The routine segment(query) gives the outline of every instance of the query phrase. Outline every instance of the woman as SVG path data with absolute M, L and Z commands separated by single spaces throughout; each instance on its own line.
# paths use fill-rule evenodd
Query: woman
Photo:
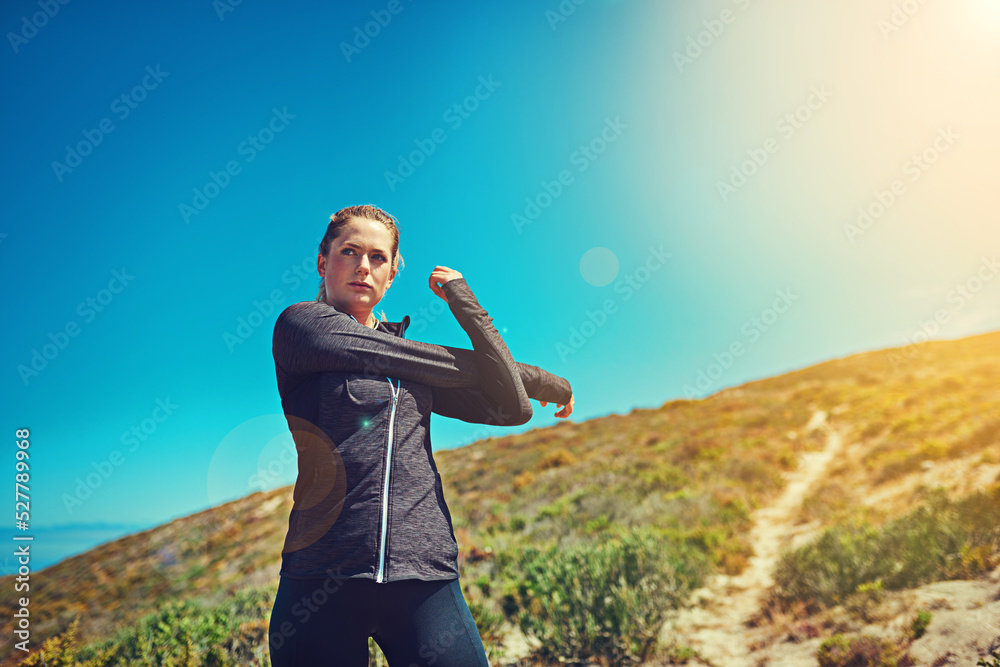
M 431 449 L 429 432 L 431 412 L 474 423 L 513 425 L 525 423 L 532 415 L 529 397 L 563 407 L 555 416 L 568 418 L 574 406 L 570 383 L 537 367 L 516 362 L 460 273 L 438 265 L 429 277 L 430 290 L 443 299 L 471 340 L 472 350 L 411 341 L 403 338 L 410 316 L 392 324 L 371 314 L 401 267 L 396 220 L 380 209 L 368 205 L 347 207 L 333 215 L 320 245 L 317 267 L 322 280 L 317 301 L 294 303 L 280 314 L 274 327 L 273 350 L 279 394 L 298 453 L 298 474 L 282 557 L 279 586 L 269 625 L 270 658 L 274 666 L 367 665 L 368 636 L 374 637 L 392 667 L 433 664 L 437 667 L 488 665 L 482 642 L 459 585 L 456 539 Z

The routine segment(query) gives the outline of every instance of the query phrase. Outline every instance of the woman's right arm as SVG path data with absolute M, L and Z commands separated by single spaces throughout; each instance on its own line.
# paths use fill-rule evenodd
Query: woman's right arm
M 284 373 L 293 376 L 324 372 L 358 372 L 370 377 L 388 376 L 422 383 L 434 387 L 481 387 L 509 419 L 505 424 L 514 425 L 528 421 L 532 414 L 530 401 L 520 378 L 519 370 L 487 314 L 478 303 L 462 277 L 441 285 L 448 297 L 449 307 L 472 341 L 473 351 L 409 340 L 365 327 L 346 314 L 319 302 L 302 302 L 286 307 L 275 323 L 272 347 L 275 363 Z
M 539 367 L 515 361 L 523 384 L 530 398 L 542 401 L 551 402 L 561 405 L 567 404 L 572 395 L 571 385 L 566 379 L 548 372 Z
M 272 350 L 276 365 L 290 377 L 325 372 L 356 372 L 372 378 L 387 375 L 434 386 L 455 387 L 476 385 L 480 377 L 471 350 L 468 356 L 455 354 L 446 347 L 406 339 L 365 327 L 344 313 L 336 312 L 320 302 L 303 302 L 290 305 L 279 315 L 274 326 Z

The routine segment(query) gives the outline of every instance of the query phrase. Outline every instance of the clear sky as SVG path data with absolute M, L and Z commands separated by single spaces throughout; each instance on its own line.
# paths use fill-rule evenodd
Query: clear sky
M 16 0 L 3 4 L 3 220 L 0 224 L 0 275 L 3 281 L 3 429 L 30 428 L 30 518 L 39 566 L 135 528 L 152 526 L 258 490 L 295 481 L 270 352 L 273 319 L 289 303 L 316 298 L 316 247 L 331 213 L 347 205 L 372 203 L 399 217 L 404 268 L 380 307 L 393 322 L 411 315 L 409 338 L 468 348 L 469 340 L 426 283 L 438 263 L 461 271 L 519 361 L 539 365 L 573 383 L 577 421 L 693 396 L 862 351 L 931 338 L 956 338 L 1000 328 L 996 189 L 1000 151 L 1000 4 L 997 0 L 804 2 L 800 0 L 680 2 L 617 0 L 482 3 L 409 0 L 350 3 L 182 0 L 167 4 Z M 436 449 L 553 424 L 555 407 L 535 405 L 535 418 L 517 429 L 486 429 L 435 415 L 431 437 Z M 14 447 L 8 446 L 8 485 L 14 486 Z

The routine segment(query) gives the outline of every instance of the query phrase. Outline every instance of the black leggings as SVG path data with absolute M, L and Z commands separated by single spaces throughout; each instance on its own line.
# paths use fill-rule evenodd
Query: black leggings
M 275 667 L 368 667 L 368 636 L 375 638 L 391 667 L 490 667 L 480 636 L 457 579 L 446 581 L 403 580 L 379 584 L 371 579 L 345 579 L 299 580 L 281 577 L 270 619 L 268 632 L 271 664 Z

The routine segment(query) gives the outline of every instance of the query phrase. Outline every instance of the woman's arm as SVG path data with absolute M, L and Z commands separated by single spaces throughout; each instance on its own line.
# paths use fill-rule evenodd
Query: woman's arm
M 566 379 L 548 372 L 539 367 L 518 362 L 515 362 L 521 379 L 528 394 L 529 398 L 563 405 L 567 404 L 572 396 L 572 389 L 570 384 Z
M 480 387 L 504 418 L 498 424 L 515 425 L 528 421 L 532 414 L 530 402 L 510 353 L 487 313 L 479 304 L 463 277 L 446 281 L 441 287 L 456 319 L 470 337 L 474 350 L 466 350 L 408 340 L 363 326 L 347 315 L 319 302 L 304 302 L 291 305 L 280 314 L 275 324 L 272 349 L 276 365 L 285 373 L 292 376 L 324 372 L 359 372 L 371 377 L 384 375 L 419 382 L 434 387 Z
M 498 424 L 496 410 L 478 387 L 431 387 L 433 402 L 432 412 L 471 423 L 490 424 Z M 568 381 L 561 377 L 552 374 L 536 366 L 515 362 L 523 385 L 529 398 L 564 405 L 572 399 L 572 390 Z

